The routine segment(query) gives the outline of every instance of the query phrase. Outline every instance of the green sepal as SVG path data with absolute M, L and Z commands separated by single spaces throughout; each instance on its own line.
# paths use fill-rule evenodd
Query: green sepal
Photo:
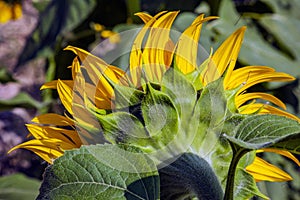
M 154 136 L 158 137 L 159 142 L 166 144 L 170 142 L 174 136 L 177 134 L 179 126 L 179 121 L 178 112 L 173 102 L 168 95 L 160 91 L 154 89 L 151 85 L 147 83 L 146 94 L 141 104 L 141 108 L 142 114 L 146 129 L 150 136 L 150 137 L 154 137 Z
M 113 84 L 113 86 L 115 94 L 115 100 L 113 101 L 115 105 L 115 108 L 118 109 L 126 108 L 140 103 L 144 95 L 144 92 L 141 91 L 131 87 L 125 86 L 118 84 Z
M 103 130 L 104 135 L 107 140 L 114 144 L 121 143 L 131 144 L 132 143 L 138 143 L 139 140 L 143 138 L 148 138 L 148 135 L 143 125 L 138 118 L 133 115 L 126 112 L 113 112 L 113 113 L 106 115 L 97 115 L 97 117 L 100 123 Z
M 181 121 L 181 127 L 182 126 L 187 127 L 185 126 L 189 124 L 189 121 L 192 116 L 194 107 L 197 100 L 197 92 L 193 85 L 191 84 L 181 72 L 176 70 L 177 69 L 171 69 L 173 70 L 168 70 L 164 75 L 162 81 L 161 91 L 165 93 L 167 95 L 173 100 L 180 117 Z M 184 125 L 182 123 L 186 123 L 188 124 Z

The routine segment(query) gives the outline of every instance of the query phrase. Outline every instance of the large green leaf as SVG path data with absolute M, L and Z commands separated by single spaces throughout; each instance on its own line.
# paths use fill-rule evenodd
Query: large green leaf
M 298 146 L 295 142 L 299 141 L 300 135 L 300 124 L 296 121 L 286 117 L 268 114 L 266 115 L 259 115 L 251 116 L 242 121 L 237 127 L 234 131 L 234 135 L 230 136 L 225 134 L 224 135 L 228 140 L 242 148 L 247 149 L 258 149 L 270 147 L 274 147 L 286 150 L 286 149 L 294 151 L 296 153 L 300 153 L 299 144 Z M 291 146 L 288 145 L 291 143 Z
M 135 199 L 144 200 L 155 200 L 159 198 L 159 184 L 158 173 L 152 161 L 142 154 L 135 148 L 112 145 L 91 145 L 89 146 L 83 146 L 79 149 L 68 151 L 61 157 L 54 161 L 54 164 L 48 167 L 45 172 L 44 180 L 40 189 L 40 193 L 37 199 L 52 199 L 56 200 L 67 199 L 97 199 L 101 200 L 106 199 L 124 199 L 131 200 Z
M 19 174 L 14 174 L 12 175 L 0 177 L 0 199 L 15 200 L 21 200 L 19 199 L 26 200 L 31 200 L 36 198 L 38 194 L 38 189 L 40 186 L 40 181 L 30 178 L 23 176 L 25 175 Z

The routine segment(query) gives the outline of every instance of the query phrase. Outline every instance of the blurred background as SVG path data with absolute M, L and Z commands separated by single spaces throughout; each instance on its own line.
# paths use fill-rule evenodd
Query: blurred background
M 174 30 L 183 31 L 199 13 L 219 16 L 220 19 L 205 24 L 202 30 L 200 43 L 209 53 L 211 48 L 216 49 L 225 38 L 241 26 L 246 25 L 247 29 L 238 62 L 237 67 L 248 65 L 264 65 L 273 67 L 278 71 L 285 72 L 300 78 L 300 0 L 150 0 L 0 0 L 0 199 L 32 199 L 36 197 L 44 169 L 48 165 L 43 160 L 29 151 L 21 149 L 7 155 L 7 151 L 14 146 L 26 140 L 27 130 L 25 125 L 36 115 L 48 112 L 62 113 L 63 109 L 55 91 L 40 91 L 41 84 L 56 79 L 71 79 L 70 70 L 66 68 L 71 64 L 75 55 L 62 49 L 68 45 L 72 45 L 91 51 L 98 56 L 103 57 L 122 42 L 122 38 L 108 39 L 108 37 L 133 28 L 142 27 L 142 22 L 133 13 L 144 11 L 153 15 L 162 10 L 181 10 L 173 26 Z M 293 176 L 294 180 L 287 183 L 259 183 L 262 192 L 273 199 L 284 200 L 300 200 L 300 168 L 291 162 L 280 156 L 271 154 L 261 154 L 265 159 L 286 171 Z M 288 111 L 300 117 L 299 110 L 300 87 L 298 79 L 290 83 L 274 83 L 262 84 L 249 89 L 273 94 L 286 103 Z M 114 64 L 126 67 L 127 60 L 119 59 Z

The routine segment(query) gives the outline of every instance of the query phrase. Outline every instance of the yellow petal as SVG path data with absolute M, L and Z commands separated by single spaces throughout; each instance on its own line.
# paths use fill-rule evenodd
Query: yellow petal
M 248 93 L 237 95 L 235 98 L 235 103 L 237 108 L 238 108 L 243 104 L 250 100 L 257 99 L 263 99 L 269 102 L 271 102 L 280 107 L 284 109 L 286 109 L 286 107 L 284 103 L 279 99 L 272 95 L 265 93 L 258 92 L 254 92 L 252 93 Z
M 195 70 L 195 69 L 198 65 L 197 66 L 198 49 L 200 36 L 202 25 L 205 22 L 214 19 L 218 18 L 216 17 L 210 17 L 204 18 L 204 14 L 198 16 L 188 28 L 183 32 L 178 41 L 177 46 L 175 53 L 174 59 L 175 59 L 176 66 L 179 70 L 185 74 L 187 74 Z
M 234 69 L 241 46 L 246 28 L 247 27 L 243 26 L 228 37 L 215 52 L 212 57 L 212 62 L 207 70 L 202 73 L 206 75 L 207 76 L 203 78 L 204 82 L 204 85 L 215 80 L 221 76 L 224 72 L 227 69 L 224 81 L 225 86 L 227 82 L 230 77 L 233 70 Z M 215 67 L 211 66 L 215 65 Z
M 157 19 L 151 26 L 150 32 L 144 48 L 142 54 L 143 64 L 143 68 L 145 72 L 145 75 L 149 81 L 156 81 L 160 82 L 163 74 L 170 66 L 172 61 L 172 57 L 175 46 L 169 44 L 173 42 L 171 42 L 169 36 L 171 27 L 175 19 L 179 12 L 168 12 Z M 171 49 L 165 49 L 169 47 Z
M 74 130 L 69 130 L 61 128 L 54 127 L 48 126 L 42 126 L 34 124 L 26 124 L 27 128 L 31 134 L 35 139 L 41 139 L 39 140 L 46 139 L 52 139 L 50 138 L 58 139 L 64 143 L 65 144 L 71 145 L 75 147 L 79 147 L 82 143 L 76 131 Z
M 132 83 L 136 86 L 140 86 L 141 82 L 140 83 L 142 72 L 142 64 L 143 66 L 142 57 L 142 45 L 144 38 L 146 34 L 149 30 L 149 27 L 151 27 L 159 16 L 163 15 L 167 11 L 164 11 L 157 14 L 153 17 L 150 17 L 150 15 L 139 13 L 135 14 L 137 15 L 143 18 L 141 19 L 147 21 L 146 23 L 135 38 L 132 47 L 130 54 L 129 62 L 130 64 L 130 72 Z
M 73 80 L 77 80 L 76 79 L 77 74 L 81 72 L 80 61 L 79 63 L 78 57 L 75 57 L 73 60 L 71 68 L 72 68 L 72 76 Z
M 292 180 L 292 177 L 285 172 L 273 165 L 269 163 L 258 157 L 255 157 L 254 162 L 250 165 L 246 167 L 246 171 L 250 173 L 254 178 L 257 182 L 260 181 L 268 181 L 277 182 L 288 181 Z
M 112 87 L 107 80 L 107 78 L 108 78 L 115 83 L 118 83 L 121 78 L 125 76 L 125 72 L 119 68 L 112 66 L 108 65 L 106 62 L 99 58 L 82 49 L 70 46 L 69 46 L 64 49 L 66 50 L 70 50 L 74 52 L 79 58 L 83 65 L 87 71 L 87 73 L 89 76 L 94 85 L 97 85 L 105 90 L 108 95 L 113 96 L 113 89 Z
M 255 75 L 255 76 L 251 74 L 245 84 L 239 91 L 238 93 L 239 93 L 249 88 L 254 85 L 261 83 L 268 82 L 284 82 L 291 81 L 295 80 L 295 78 L 285 73 L 279 72 L 266 72 L 266 73 Z
M 9 153 L 20 148 L 24 148 L 29 150 L 35 153 L 43 159 L 49 163 L 53 163 L 53 159 L 55 159 L 63 155 L 63 150 L 62 150 L 59 148 L 57 148 L 57 140 L 49 140 L 46 146 L 45 141 L 39 140 L 30 140 L 26 142 L 25 142 L 14 147 L 7 152 Z
M 66 110 L 72 115 L 73 115 L 72 107 L 73 97 L 73 88 L 72 88 L 64 82 L 60 80 L 58 80 L 57 83 L 57 89 L 59 96 L 60 99 Z
M 68 118 L 64 116 L 59 115 L 54 113 L 47 113 L 49 114 L 44 114 L 37 116 L 31 120 L 33 122 L 42 124 L 46 124 L 58 126 L 70 126 L 74 125 L 74 122 Z
M 255 151 L 258 153 L 263 152 L 270 152 L 279 154 L 284 156 L 292 160 L 300 167 L 300 163 L 298 159 L 291 153 L 289 151 L 276 149 L 270 148 L 267 148 L 259 150 Z
M 40 90 L 49 89 L 57 89 L 57 82 L 58 82 L 57 80 L 53 80 L 53 81 L 48 82 L 42 85 L 42 88 L 41 86 Z M 59 80 L 63 82 L 71 88 L 73 88 L 74 82 L 73 80 Z
M 258 75 L 267 73 L 276 71 L 272 68 L 264 66 L 246 66 L 235 70 L 231 73 L 231 76 L 227 78 L 227 82 L 225 84 L 224 82 L 224 87 L 226 90 L 229 89 L 233 89 L 238 87 L 243 84 L 244 84 L 249 80 L 250 76 L 252 76 L 254 77 Z
M 149 22 L 153 17 L 150 15 L 144 12 L 138 12 L 140 13 L 135 13 L 136 16 L 140 17 L 141 20 L 145 23 Z
M 300 119 L 296 116 L 293 115 L 289 113 L 274 107 L 266 104 L 258 103 L 253 103 L 251 104 L 245 105 L 238 108 L 239 112 L 239 113 L 244 114 L 253 114 L 258 112 L 260 114 L 273 114 L 287 117 L 300 122 Z

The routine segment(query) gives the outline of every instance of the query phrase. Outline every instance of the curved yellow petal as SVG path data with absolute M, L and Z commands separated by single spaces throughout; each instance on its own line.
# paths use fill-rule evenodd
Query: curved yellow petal
M 293 115 L 289 113 L 274 107 L 266 104 L 258 103 L 254 103 L 246 105 L 245 105 L 238 108 L 239 112 L 239 113 L 244 114 L 253 114 L 258 112 L 260 114 L 273 114 L 287 117 L 295 120 L 300 122 L 300 119 L 296 116 Z
M 18 145 L 9 150 L 8 153 L 20 148 L 24 148 L 29 150 L 35 153 L 47 162 L 52 164 L 53 160 L 61 156 L 62 156 L 64 151 L 60 148 L 59 149 L 59 144 L 57 139 L 42 140 L 38 140 L 34 139 L 35 140 L 30 140 L 28 141 Z M 71 148 L 68 149 L 72 149 L 72 146 Z
M 243 84 L 246 84 L 250 77 L 250 75 L 254 77 L 261 74 L 272 72 L 276 71 L 272 68 L 264 66 L 246 66 L 235 70 L 232 72 L 230 77 L 228 77 L 226 83 L 224 81 L 224 88 L 227 90 L 236 88 Z
M 138 16 L 142 17 L 142 20 L 146 22 L 139 32 L 137 36 L 136 36 L 131 49 L 129 60 L 130 71 L 131 79 L 132 83 L 136 86 L 140 86 L 141 82 L 143 60 L 142 62 L 142 48 L 143 50 L 142 44 L 145 36 L 149 29 L 154 23 L 159 16 L 163 15 L 167 11 L 163 11 L 153 16 L 155 17 L 150 17 L 150 15 L 145 15 L 141 13 L 137 13 Z
M 172 45 L 172 42 L 169 37 L 171 27 L 175 19 L 179 12 L 168 12 L 157 19 L 151 26 L 147 40 L 142 52 L 143 66 L 144 72 L 145 70 L 145 75 L 147 80 L 156 82 L 160 82 L 163 74 L 170 66 L 172 61 L 172 56 L 174 51 L 175 45 Z
M 76 79 L 77 74 L 81 72 L 81 67 L 78 57 L 76 56 L 73 60 L 72 65 L 70 66 L 72 70 L 72 76 L 73 80 L 77 80 Z
M 254 92 L 252 93 L 248 93 L 237 95 L 235 98 L 235 103 L 237 108 L 238 108 L 243 104 L 250 100 L 257 99 L 263 99 L 269 102 L 271 102 L 280 107 L 284 109 L 286 109 L 286 106 L 281 100 L 270 94 L 258 92 Z
M 256 156 L 252 164 L 246 167 L 246 171 L 250 173 L 254 178 L 256 181 L 257 182 L 262 181 L 266 181 L 279 182 L 288 181 L 292 180 L 292 177 L 288 174 L 275 166 Z
M 73 88 L 72 88 L 63 81 L 59 80 L 57 82 L 57 91 L 59 95 L 59 97 L 66 110 L 72 115 L 73 115 L 72 107 L 73 97 Z
M 197 56 L 200 36 L 202 25 L 205 22 L 214 19 L 218 18 L 216 17 L 210 17 L 204 18 L 204 14 L 202 14 L 197 17 L 193 22 L 181 35 L 178 41 L 177 46 L 175 53 L 174 60 L 176 64 L 176 66 L 182 73 L 187 74 L 195 70 L 196 67 L 198 66 L 197 61 Z
M 245 25 L 230 35 L 220 46 L 213 55 L 211 63 L 209 68 L 202 73 L 208 77 L 203 77 L 204 83 L 204 85 L 215 80 L 221 76 L 224 72 L 226 69 L 226 73 L 224 81 L 224 85 L 226 85 L 228 81 L 235 66 L 237 59 L 241 46 L 246 28 Z M 214 66 L 216 67 L 211 67 Z
M 277 149 L 271 148 L 266 148 L 264 149 L 259 150 L 255 151 L 258 153 L 263 152 L 270 152 L 282 155 L 292 160 L 300 167 L 300 163 L 298 159 L 291 153 L 289 151 Z
M 134 15 L 138 16 L 145 24 L 150 21 L 153 17 L 151 15 L 144 12 L 139 12 L 134 14 Z
M 49 89 L 57 89 L 57 84 L 58 80 L 54 80 L 43 84 L 40 89 L 40 90 Z M 64 84 L 68 85 L 68 87 L 73 88 L 74 82 L 73 80 L 59 80 L 65 83 Z
M 68 118 L 64 116 L 53 113 L 47 113 L 49 114 L 44 114 L 34 117 L 31 121 L 36 123 L 52 125 L 59 126 L 73 126 L 74 124 L 74 122 Z
M 64 49 L 66 50 L 70 50 L 74 52 L 79 58 L 82 63 L 82 64 L 87 71 L 87 73 L 93 84 L 98 86 L 102 88 L 106 91 L 108 95 L 113 96 L 113 89 L 109 82 L 107 78 L 111 81 L 115 83 L 117 83 L 125 76 L 125 72 L 119 68 L 109 65 L 106 62 L 99 58 L 82 49 L 75 47 L 69 46 Z
M 50 138 L 58 139 L 65 143 L 65 144 L 74 145 L 72 146 L 77 147 L 81 146 L 82 143 L 76 131 L 74 130 L 69 130 L 61 128 L 48 126 L 42 126 L 34 124 L 26 124 L 27 128 L 32 136 L 36 139 L 52 139 Z
M 266 73 L 255 75 L 257 76 L 251 75 L 250 75 L 248 80 L 246 82 L 244 86 L 240 89 L 238 93 L 239 93 L 249 88 L 254 85 L 261 83 L 268 82 L 286 82 L 295 80 L 295 78 L 294 77 L 289 75 L 285 73 L 279 72 L 269 72 L 271 73 Z

